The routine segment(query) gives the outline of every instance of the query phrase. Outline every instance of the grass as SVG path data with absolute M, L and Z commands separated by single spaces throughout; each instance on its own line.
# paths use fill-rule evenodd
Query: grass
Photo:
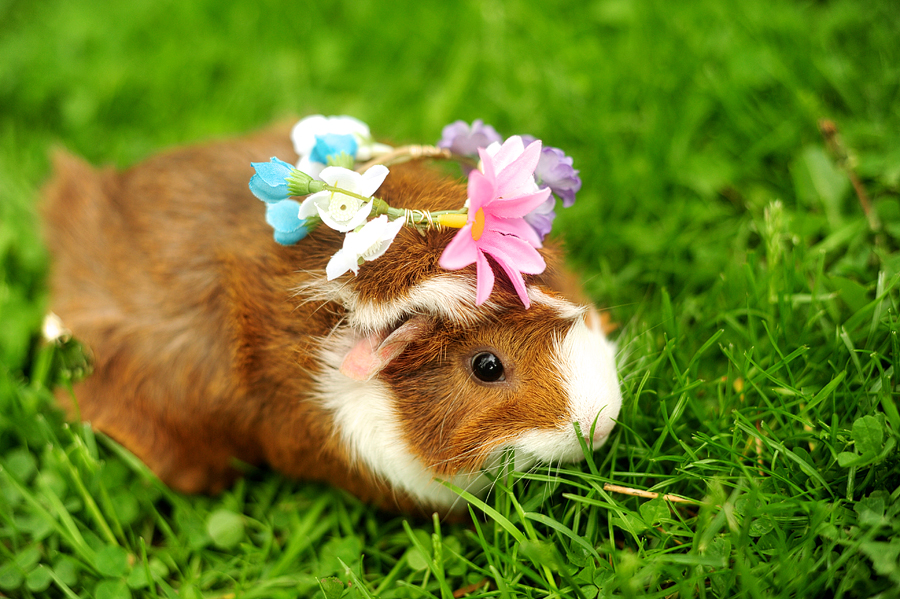
M 396 3 L 390 12 L 373 0 L 305 5 L 137 0 L 121 3 L 0 0 L 0 444 L 0 597 L 448 597 L 463 589 L 475 597 L 811 597 L 900 597 L 900 471 L 897 378 L 900 371 L 900 29 L 891 0 L 811 2 L 667 3 L 657 1 Z M 377 513 L 341 492 L 259 471 L 216 498 L 177 495 L 161 485 L 121 448 L 81 424 L 66 424 L 53 406 L 51 389 L 72 367 L 58 351 L 38 344 L 47 262 L 33 209 L 48 171 L 47 151 L 58 142 L 96 162 L 127 166 L 169 145 L 241 133 L 282 117 L 309 113 L 352 114 L 368 122 L 377 135 L 397 141 L 430 141 L 452 120 L 482 118 L 504 133 L 529 132 L 572 154 L 585 182 L 576 205 L 559 216 L 557 228 L 595 301 L 610 308 L 617 323 L 625 404 L 612 441 L 581 464 L 503 475 L 485 502 L 472 502 L 473 525 L 410 520 Z M 607 482 L 695 499 L 686 505 L 610 492 Z M 823 117 L 838 124 L 842 143 L 835 153 L 817 127 Z M 868 218 L 847 175 L 856 173 L 873 204 Z

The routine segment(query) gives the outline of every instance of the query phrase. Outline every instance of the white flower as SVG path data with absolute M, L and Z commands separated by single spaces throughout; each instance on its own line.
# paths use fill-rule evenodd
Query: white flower
M 365 123 L 349 116 L 338 116 L 326 117 L 322 115 L 312 115 L 301 120 L 292 128 L 291 137 L 296 153 L 301 157 L 296 168 L 314 177 L 318 177 L 325 166 L 320 163 L 311 161 L 310 156 L 316 144 L 316 137 L 327 134 L 344 135 L 353 135 L 358 145 L 357 154 L 355 158 L 359 161 L 366 161 L 377 155 L 392 151 L 392 147 L 378 143 L 372 138 L 369 128 Z
M 371 261 L 384 254 L 403 225 L 403 218 L 389 222 L 386 215 L 382 215 L 368 222 L 360 231 L 346 233 L 343 246 L 330 260 L 326 268 L 327 279 L 332 280 L 351 270 L 356 274 L 362 261 Z
M 42 327 L 42 334 L 45 341 L 50 342 L 54 342 L 71 336 L 71 332 L 65 327 L 59 316 L 52 312 L 48 312 L 45 316 Z
M 343 193 L 325 190 L 311 195 L 302 202 L 298 216 L 302 220 L 318 213 L 324 223 L 331 228 L 341 232 L 351 231 L 365 222 L 372 210 L 372 201 L 365 201 Z M 381 185 L 389 172 L 384 165 L 375 165 L 362 174 L 340 167 L 327 167 L 322 170 L 320 176 L 322 180 L 330 186 L 337 187 L 364 197 L 371 197 Z

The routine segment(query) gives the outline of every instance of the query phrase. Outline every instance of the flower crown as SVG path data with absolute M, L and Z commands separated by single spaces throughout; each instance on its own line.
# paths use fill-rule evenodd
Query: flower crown
M 460 229 L 441 254 L 439 266 L 452 271 L 476 263 L 476 306 L 485 302 L 493 289 L 494 275 L 486 256 L 490 256 L 508 276 L 526 309 L 530 305 L 522 274 L 540 274 L 547 266 L 537 250 L 553 224 L 556 195 L 569 208 L 582 184 L 569 156 L 529 136 L 514 136 L 505 140 L 490 126 L 477 119 L 470 125 L 461 120 L 445 126 L 437 146 L 407 146 L 395 148 L 375 142 L 366 124 L 354 118 L 315 116 L 304 118 L 293 127 L 291 138 L 300 159 L 296 167 L 274 157 L 267 163 L 251 163 L 256 172 L 248 183 L 253 194 L 266 203 L 266 221 L 274 229 L 274 240 L 283 245 L 294 245 L 320 223 L 345 234 L 343 246 L 326 265 L 327 280 L 332 280 L 384 254 L 404 224 L 423 232 L 432 227 L 447 227 Z M 468 199 L 459 210 L 430 211 L 395 209 L 374 195 L 389 173 L 387 166 L 421 158 L 458 160 L 468 175 Z M 301 203 L 289 198 L 307 196 Z

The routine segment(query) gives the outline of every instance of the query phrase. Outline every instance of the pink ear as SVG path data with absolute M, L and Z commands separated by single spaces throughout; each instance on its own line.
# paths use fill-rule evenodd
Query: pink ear
M 429 329 L 426 319 L 419 316 L 408 320 L 388 334 L 384 332 L 375 333 L 361 339 L 355 344 L 345 356 L 340 368 L 340 372 L 349 378 L 360 381 L 367 381 L 377 374 L 404 350 L 409 343 L 424 336 Z

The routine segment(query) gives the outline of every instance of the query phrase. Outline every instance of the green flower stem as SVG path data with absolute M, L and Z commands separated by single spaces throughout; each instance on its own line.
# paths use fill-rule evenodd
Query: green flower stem
M 359 194 L 337 187 L 326 184 L 324 184 L 322 188 L 326 191 L 329 191 L 333 193 L 338 193 L 359 199 L 365 202 L 374 201 L 377 198 L 363 196 Z
M 390 208 L 388 212 L 389 216 L 403 217 L 409 214 L 413 224 L 427 224 L 429 215 L 434 222 L 439 216 L 453 214 L 465 215 L 468 214 L 468 209 L 434 211 L 432 212 L 416 210 L 412 210 L 408 212 L 402 209 Z
M 377 214 L 386 214 L 392 219 L 404 219 L 406 225 L 414 227 L 418 229 L 427 229 L 438 224 L 438 218 L 443 215 L 455 214 L 464 215 L 468 214 L 468 209 L 433 211 L 411 210 L 407 210 L 389 207 L 383 201 L 379 200 L 386 208 L 383 212 Z
M 433 211 L 409 210 L 394 208 L 378 197 L 367 197 L 333 186 L 325 185 L 325 190 L 335 193 L 340 193 L 367 202 L 373 202 L 372 216 L 376 217 L 384 214 L 393 219 L 401 218 L 405 219 L 406 224 L 418 228 L 427 228 L 433 225 L 439 216 L 447 214 L 457 214 L 464 215 L 468 214 L 468 209 Z
M 372 197 L 373 204 L 372 215 L 376 217 L 385 214 L 392 216 L 391 212 L 396 210 L 389 206 L 385 201 L 378 198 Z

